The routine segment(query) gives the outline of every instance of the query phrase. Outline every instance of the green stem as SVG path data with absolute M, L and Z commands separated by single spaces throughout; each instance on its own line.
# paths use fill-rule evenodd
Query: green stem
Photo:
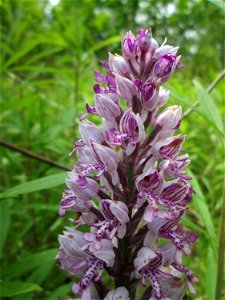
M 118 247 L 119 251 L 122 255 L 123 261 L 121 265 L 120 266 L 119 273 L 119 277 L 116 281 L 116 287 L 123 286 L 127 288 L 127 290 L 130 290 L 130 283 L 131 285 L 130 279 L 130 275 L 127 271 L 127 268 L 130 262 L 130 251 L 128 248 L 130 237 L 131 236 L 127 235 L 122 239 L 118 239 Z M 133 178 L 133 167 L 132 163 L 127 160 L 126 165 L 129 193 L 125 192 L 124 199 L 127 206 L 130 202 L 132 198 L 134 186 Z M 132 210 L 132 208 L 129 208 L 129 218 L 131 218 Z M 134 299 L 134 292 L 131 296 L 131 293 L 130 296 L 131 300 Z
M 225 180 L 224 183 L 224 187 L 222 205 L 221 211 L 220 228 L 219 244 L 218 251 L 217 270 L 216 286 L 215 299 L 215 300 L 219 300 L 221 299 L 222 289 L 223 276 L 224 268 L 224 261 L 225 241 Z

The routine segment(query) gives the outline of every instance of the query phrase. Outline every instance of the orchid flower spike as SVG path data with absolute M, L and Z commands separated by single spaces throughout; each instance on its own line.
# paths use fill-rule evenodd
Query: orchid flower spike
M 186 288 L 195 293 L 194 285 L 198 280 L 195 274 L 183 264 L 183 255 L 191 255 L 191 247 L 198 235 L 183 227 L 182 221 L 194 191 L 190 183 L 191 177 L 186 175 L 185 167 L 191 162 L 183 150 L 185 136 L 174 133 L 180 126 L 183 111 L 179 104 L 161 109 L 169 100 L 169 92 L 161 86 L 180 68 L 180 56 L 177 56 L 178 48 L 164 43 L 160 46 L 152 36 L 151 28 L 140 29 L 137 37 L 129 30 L 122 41 L 122 55 L 109 53 L 109 61 L 102 61 L 104 72 L 95 71 L 94 95 L 92 103 L 86 104 L 86 111 L 81 117 L 79 128 L 81 139 L 76 141 L 70 155 L 76 155 L 73 167 L 66 180 L 67 187 L 64 191 L 60 204 L 59 215 L 63 217 L 69 213 L 71 225 L 59 237 L 59 251 L 56 258 L 61 268 L 73 276 L 72 292 L 83 300 L 99 299 L 112 300 L 133 300 L 139 284 L 146 289 L 140 299 L 163 300 L 167 299 L 180 300 L 184 297 Z M 111 280 L 115 289 L 111 291 L 107 283 Z M 92 122 L 97 119 L 102 122 L 101 127 Z M 104 272 L 104 283 L 101 277 Z

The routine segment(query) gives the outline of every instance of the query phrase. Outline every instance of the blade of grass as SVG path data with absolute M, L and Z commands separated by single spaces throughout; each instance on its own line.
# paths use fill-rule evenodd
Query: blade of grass
M 203 222 L 208 233 L 209 238 L 210 242 L 212 245 L 215 252 L 215 257 L 217 254 L 216 255 L 217 243 L 217 238 L 215 229 L 210 212 L 206 203 L 204 200 L 204 195 L 198 182 L 197 179 L 193 173 L 189 170 L 188 172 L 189 174 L 192 178 L 192 183 L 193 187 L 196 192 L 196 194 L 193 198 L 192 204 L 196 210 L 201 216 Z
M 49 262 L 50 261 L 54 261 L 57 251 L 57 249 L 49 249 L 44 251 L 30 255 L 29 256 L 22 259 L 10 266 L 8 266 L 2 269 L 2 274 L 5 278 L 10 279 L 20 276 L 25 273 L 35 268 L 43 266 L 44 264 Z
M 0 290 L 0 297 L 10 297 L 23 294 L 29 292 L 34 291 L 41 290 L 41 288 L 40 286 L 36 284 L 19 281 L 15 281 L 11 282 L 2 281 L 1 283 Z
M 222 286 L 224 271 L 224 266 L 225 238 L 225 181 L 224 179 L 224 183 L 223 198 L 221 211 L 220 226 L 218 254 L 217 269 L 216 288 L 215 299 L 221 299 L 222 290 Z
M 207 250 L 207 255 L 206 262 L 207 267 L 206 276 L 206 289 L 207 299 L 214 299 L 215 290 L 216 276 L 216 261 L 214 255 L 213 250 L 211 246 L 209 246 Z
M 61 173 L 59 173 L 55 175 L 48 176 L 30 181 L 24 183 L 12 188 L 7 191 L 0 194 L 0 199 L 19 196 L 20 195 L 38 191 L 48 189 L 64 184 L 66 176 L 65 172 Z
M 211 120 L 222 133 L 223 131 L 223 122 L 219 111 L 216 105 L 213 101 L 209 94 L 207 92 L 198 81 L 195 80 L 194 83 L 196 89 L 198 93 L 198 99 L 200 104 L 199 110 L 204 114 L 205 118 Z
M 5 240 L 6 240 L 10 225 L 10 203 L 7 201 L 3 201 L 5 202 L 0 202 L 0 257 L 2 257 L 4 244 L 5 244 Z

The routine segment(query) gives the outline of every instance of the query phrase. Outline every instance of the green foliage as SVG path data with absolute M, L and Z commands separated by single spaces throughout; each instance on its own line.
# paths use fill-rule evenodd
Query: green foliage
M 47 176 L 42 178 L 31 181 L 26 182 L 10 189 L 9 189 L 5 192 L 0 194 L 0 199 L 5 198 L 15 197 L 19 195 L 25 194 L 38 191 L 52 188 L 61 184 L 64 184 L 66 176 L 65 171 L 64 173 L 60 173 L 56 175 Z
M 20 281 L 15 281 L 9 282 L 3 281 L 2 283 L 1 281 L 0 296 L 1 297 L 9 297 L 35 291 L 37 290 L 41 290 L 40 286 L 37 285 L 32 283 L 28 283 Z
M 170 44 L 180 45 L 180 51 L 185 69 L 177 71 L 167 86 L 171 91 L 170 104 L 181 104 L 185 110 L 192 106 L 197 99 L 200 104 L 182 123 L 180 132 L 187 135 L 187 140 L 184 146 L 192 161 L 189 172 L 193 177 L 193 183 L 196 194 L 183 224 L 199 233 L 199 239 L 191 257 L 187 257 L 186 262 L 199 276 L 200 282 L 197 286 L 197 298 L 188 294 L 189 299 L 202 299 L 214 300 L 216 278 L 218 242 L 218 229 L 222 199 L 224 171 L 224 121 L 223 82 L 219 83 L 209 96 L 205 90 L 223 68 L 224 50 L 223 36 L 224 2 L 219 0 L 99 0 L 68 1 L 62 0 L 54 7 L 49 1 L 33 0 L 35 1 L 5 0 L 0 3 L 1 17 L 1 139 L 25 148 L 70 167 L 75 163 L 74 158 L 69 159 L 68 154 L 73 149 L 73 142 L 79 138 L 78 127 L 78 118 L 84 111 L 85 102 L 92 102 L 93 70 L 102 68 L 96 62 L 107 58 L 107 51 L 119 53 L 120 34 L 130 29 L 136 32 L 139 27 L 151 26 L 155 37 L 161 42 L 167 37 Z M 71 278 L 64 272 L 56 269 L 54 259 L 58 245 L 57 236 L 63 229 L 63 224 L 57 213 L 66 173 L 43 163 L 23 156 L 19 153 L 1 147 L 1 168 L 2 174 L 0 199 L 0 255 L 2 267 L 0 296 L 6 299 L 54 299 L 65 296 L 71 297 Z

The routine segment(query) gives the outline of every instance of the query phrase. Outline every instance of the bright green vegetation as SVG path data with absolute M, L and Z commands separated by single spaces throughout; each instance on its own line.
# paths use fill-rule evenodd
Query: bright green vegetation
M 200 282 L 197 286 L 197 296 L 188 295 L 188 299 L 198 299 L 215 300 L 217 266 L 221 264 L 221 255 L 218 263 L 219 229 L 224 181 L 224 140 L 223 117 L 225 112 L 224 97 L 224 78 L 215 86 L 211 93 L 207 94 L 207 88 L 223 70 L 224 40 L 224 2 L 220 0 L 152 0 L 61 0 L 58 5 L 52 6 L 48 0 L 3 0 L 0 5 L 1 13 L 1 61 L 2 65 L 1 90 L 1 139 L 69 167 L 74 164 L 75 159 L 67 157 L 79 135 L 77 130 L 78 118 L 84 111 L 84 106 L 87 101 L 91 103 L 93 96 L 92 87 L 94 83 L 93 69 L 99 69 L 98 60 L 107 59 L 106 51 L 119 52 L 120 33 L 124 33 L 129 29 L 136 31 L 141 27 L 152 27 L 154 36 L 160 43 L 167 36 L 169 44 L 180 45 L 180 51 L 185 69 L 177 70 L 167 86 L 171 91 L 170 104 L 179 104 L 183 106 L 184 111 L 189 108 L 198 100 L 200 105 L 184 119 L 180 131 L 188 136 L 184 148 L 189 154 L 192 161 L 189 170 L 193 177 L 193 185 L 197 193 L 192 202 L 184 224 L 198 232 L 199 238 L 191 257 L 186 257 L 186 264 L 199 276 Z M 1 182 L 0 223 L 1 277 L 2 281 L 0 296 L 17 300 L 42 299 L 51 300 L 61 296 L 70 296 L 71 280 L 66 272 L 56 269 L 54 258 L 58 248 L 57 235 L 62 232 L 65 222 L 57 214 L 59 203 L 64 186 L 65 171 L 1 146 Z M 225 292 L 223 284 L 223 296 Z

